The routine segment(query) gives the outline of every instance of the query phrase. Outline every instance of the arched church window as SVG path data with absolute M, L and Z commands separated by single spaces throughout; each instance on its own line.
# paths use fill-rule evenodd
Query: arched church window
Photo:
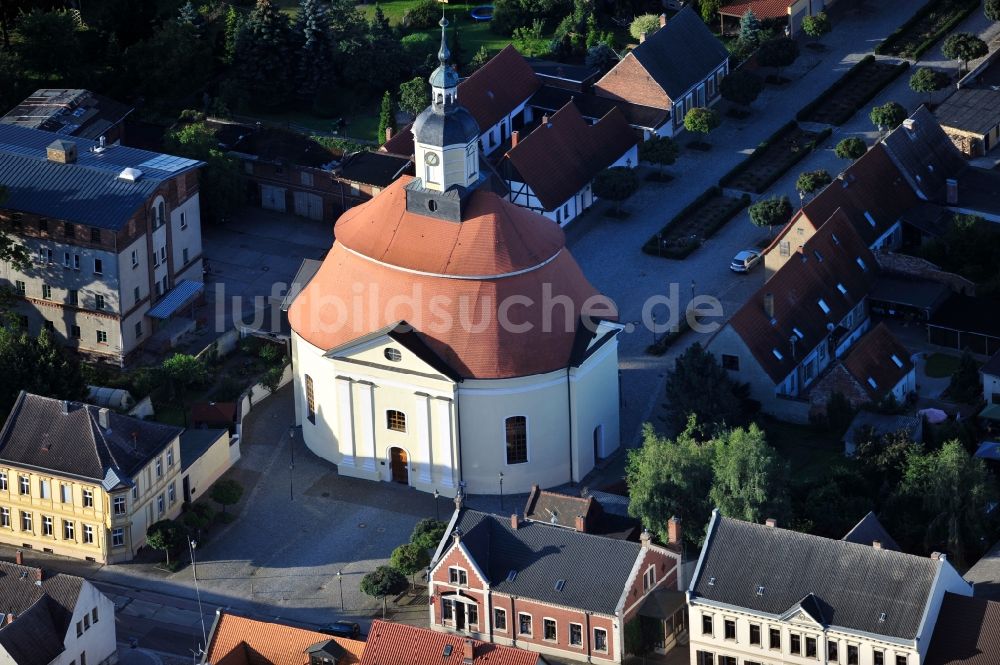
M 505 419 L 506 457 L 507 465 L 525 463 L 528 461 L 527 448 L 527 429 L 525 416 L 512 416 Z

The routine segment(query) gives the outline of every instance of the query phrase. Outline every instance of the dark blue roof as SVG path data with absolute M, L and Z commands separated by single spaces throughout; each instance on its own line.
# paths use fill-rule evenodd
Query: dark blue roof
M 201 166 L 204 162 L 121 146 L 108 146 L 99 154 L 92 151 L 97 142 L 77 137 L 63 137 L 49 132 L 10 125 L 0 124 L 0 184 L 8 190 L 5 208 L 117 231 L 150 197 L 160 184 L 179 174 Z M 74 164 L 62 164 L 47 160 L 46 147 L 57 140 L 76 143 L 78 157 Z M 138 169 L 142 174 L 135 182 L 118 177 L 125 168 Z

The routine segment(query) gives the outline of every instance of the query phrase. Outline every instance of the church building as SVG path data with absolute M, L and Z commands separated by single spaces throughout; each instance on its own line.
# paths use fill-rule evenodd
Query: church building
M 316 274 L 288 310 L 292 333 L 296 420 L 311 451 L 336 464 L 341 475 L 408 484 L 420 490 L 453 496 L 461 489 L 469 493 L 528 492 L 535 483 L 545 488 L 579 480 L 619 446 L 618 326 L 615 305 L 590 284 L 565 246 L 565 236 L 557 223 L 508 201 L 487 164 L 480 168 L 479 126 L 457 97 L 458 74 L 449 66 L 443 19 L 439 66 L 431 75 L 432 103 L 414 122 L 416 177 L 403 176 L 371 200 L 346 212 L 335 225 L 335 243 Z

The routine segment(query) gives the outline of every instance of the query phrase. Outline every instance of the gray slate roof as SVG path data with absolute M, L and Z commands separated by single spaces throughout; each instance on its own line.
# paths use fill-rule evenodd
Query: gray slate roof
M 53 163 L 46 158 L 46 147 L 53 142 L 53 133 L 0 123 L 0 184 L 9 190 L 5 208 L 106 229 L 119 230 L 163 182 L 203 164 L 197 161 L 121 146 L 109 146 L 100 154 L 92 152 L 97 142 L 77 137 L 63 140 L 77 144 L 77 162 L 70 164 Z M 140 170 L 143 176 L 133 182 L 119 178 L 119 174 L 128 167 Z
M 873 511 L 869 511 L 842 539 L 843 541 L 872 546 L 875 541 L 879 542 L 882 548 L 897 551 L 901 551 L 900 547 L 880 522 Z
M 815 597 L 815 607 L 829 625 L 912 641 L 917 635 L 933 583 L 943 562 L 840 540 L 834 540 L 788 530 L 724 518 L 715 513 L 713 517 L 699 563 L 699 570 L 690 587 L 693 599 L 701 598 L 756 612 L 780 616 L 797 606 L 811 594 Z
M 40 583 L 36 582 L 38 569 L 0 561 L 0 612 L 15 614 L 14 622 L 0 628 L 0 646 L 7 650 L 18 665 L 47 665 L 64 650 L 63 641 L 70 624 L 83 582 L 82 578 L 61 574 L 46 578 Z
M 103 431 L 99 424 L 99 408 L 79 402 L 68 402 L 68 412 L 64 414 L 62 401 L 26 393 L 22 391 L 0 433 L 0 460 L 14 464 L 88 479 L 101 484 L 108 490 L 120 485 L 132 483 L 129 479 L 182 432 L 181 428 L 137 419 L 109 412 L 109 429 Z
M 974 596 L 991 600 L 1000 601 L 1000 542 L 997 542 L 980 560 L 967 571 L 963 577 L 966 581 L 972 583 Z
M 497 592 L 609 615 L 613 613 L 624 591 L 627 579 L 641 551 L 639 543 L 587 534 L 536 522 L 523 522 L 516 531 L 510 528 L 510 519 L 463 508 L 454 526 L 462 532 L 461 541 L 489 580 L 492 589 Z M 566 580 L 561 591 L 555 591 L 557 580 Z M 513 582 L 507 579 L 511 570 L 518 572 Z
M 657 30 L 631 52 L 649 74 L 671 99 L 677 99 L 697 83 L 701 81 L 728 59 L 728 52 L 724 45 L 715 37 L 691 6 L 687 6 L 666 22 L 666 26 Z

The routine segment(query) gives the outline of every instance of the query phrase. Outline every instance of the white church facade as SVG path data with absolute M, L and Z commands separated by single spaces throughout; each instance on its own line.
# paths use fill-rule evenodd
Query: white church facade
M 414 123 L 417 177 L 402 177 L 368 202 L 346 212 L 336 224 L 335 242 L 320 269 L 290 307 L 296 421 L 311 452 L 338 465 L 340 475 L 407 484 L 425 492 L 490 494 L 515 492 L 579 481 L 619 446 L 618 326 L 614 305 L 591 286 L 566 248 L 562 230 L 550 220 L 519 207 L 494 191 L 494 181 L 479 170 L 479 126 L 457 99 L 457 74 L 447 65 L 448 51 L 442 40 L 440 66 L 431 76 L 432 104 Z

